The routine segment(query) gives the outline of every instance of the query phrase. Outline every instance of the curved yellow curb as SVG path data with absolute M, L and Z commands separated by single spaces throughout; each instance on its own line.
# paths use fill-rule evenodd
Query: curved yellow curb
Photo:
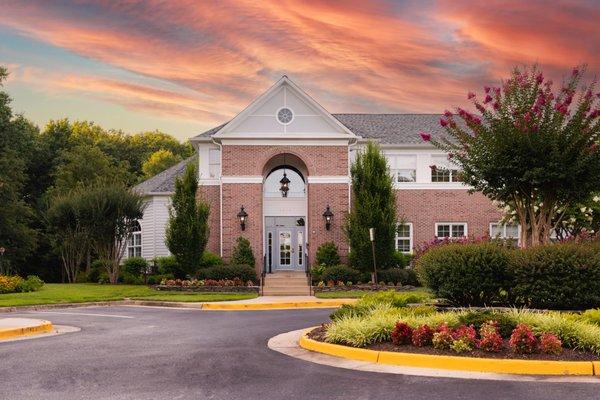
M 363 349 L 321 342 L 308 338 L 307 333 L 314 328 L 310 328 L 300 337 L 299 344 L 304 349 L 348 359 L 372 362 L 382 364 L 439 369 L 510 374 L 543 375 L 584 375 L 589 376 L 600 375 L 600 362 L 584 361 L 557 361 L 502 359 L 479 358 L 452 356 L 442 356 L 422 354 L 379 351 Z
M 336 308 L 342 305 L 355 303 L 358 299 L 339 299 L 341 300 L 323 301 L 310 301 L 288 302 L 258 303 L 202 303 L 202 310 L 239 311 L 268 310 L 300 309 L 321 308 Z
M 50 321 L 42 320 L 40 325 L 24 327 L 16 328 L 0 329 L 0 340 L 5 340 L 23 336 L 27 336 L 45 333 L 49 333 L 53 331 L 53 326 Z

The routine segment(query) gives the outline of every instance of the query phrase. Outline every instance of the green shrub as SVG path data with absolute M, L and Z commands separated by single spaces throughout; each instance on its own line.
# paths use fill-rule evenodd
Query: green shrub
M 353 282 L 357 282 L 361 276 L 360 272 L 354 269 L 344 265 L 337 265 L 335 266 L 331 266 L 326 268 L 322 275 L 322 280 L 326 282 L 331 281 L 337 282 L 339 281 L 346 282 L 350 281 Z
M 153 275 L 149 276 L 147 281 L 148 285 L 156 285 L 160 284 L 163 279 L 168 280 L 170 280 L 175 279 L 173 274 L 165 274 L 163 275 Z
M 580 315 L 579 319 L 584 321 L 598 325 L 600 325 L 600 309 L 591 309 L 584 312 Z
M 124 262 L 123 267 L 123 271 L 133 276 L 138 277 L 145 272 L 148 268 L 148 263 L 145 258 L 139 257 L 133 257 L 127 258 Z
M 512 286 L 512 278 L 510 273 L 511 257 L 510 250 L 491 243 L 480 243 L 476 244 L 450 244 L 430 249 L 419 258 L 416 263 L 416 271 L 420 281 L 426 286 L 432 289 L 436 296 L 447 299 L 455 304 L 464 306 L 473 305 L 489 305 L 502 301 L 506 301 L 506 291 Z
M 140 285 L 144 283 L 143 279 L 138 275 L 135 275 L 131 273 L 124 271 L 121 276 L 119 280 L 123 282 L 125 284 L 136 285 Z
M 218 255 L 214 253 L 208 251 L 204 251 L 202 255 L 200 262 L 199 268 L 203 269 L 204 268 L 208 268 L 224 264 L 222 258 Z
M 378 271 L 378 282 L 393 282 L 396 286 L 399 282 L 402 286 L 403 285 L 419 286 L 419 282 L 416 275 L 415 271 L 411 269 L 399 268 L 391 268 L 387 269 Z
M 392 256 L 392 266 L 398 268 L 406 268 L 409 264 L 411 257 L 410 255 L 407 255 L 399 251 L 395 251 Z
M 95 283 L 99 283 L 101 273 L 106 271 L 105 270 L 105 264 L 103 260 L 94 260 L 91 264 L 89 273 L 87 275 L 87 282 Z
M 85 283 L 89 282 L 88 274 L 84 271 L 79 271 L 76 276 L 75 284 L 76 283 Z
M 159 274 L 169 274 L 181 279 L 181 278 L 185 278 L 185 272 L 180 266 L 175 256 L 166 256 L 164 257 L 157 257 L 155 260 L 156 266 L 157 264 Z
M 210 279 L 217 280 L 226 279 L 233 280 L 234 278 L 238 278 L 245 282 L 250 281 L 256 283 L 258 281 L 255 269 L 248 265 L 225 265 L 221 266 L 217 266 L 198 271 L 198 279 Z
M 537 308 L 570 309 L 582 309 L 600 306 L 600 256 L 591 246 L 569 243 L 533 247 L 517 252 L 513 266 L 513 273 L 515 277 L 513 292 L 518 303 Z
M 255 268 L 255 260 L 252 249 L 250 243 L 248 239 L 242 237 L 238 237 L 236 245 L 233 250 L 230 262 L 230 264 L 235 265 L 247 265 Z
M 36 291 L 42 288 L 44 284 L 44 281 L 37 276 L 35 275 L 29 275 L 26 280 L 23 281 L 20 286 L 19 291 L 22 292 L 31 292 Z
M 338 247 L 332 242 L 325 242 L 318 247 L 316 255 L 316 262 L 318 265 L 333 266 L 340 264 L 340 259 L 338 251 Z

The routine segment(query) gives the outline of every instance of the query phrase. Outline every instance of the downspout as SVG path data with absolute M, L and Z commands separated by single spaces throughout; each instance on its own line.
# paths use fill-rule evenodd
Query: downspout
M 218 143 L 212 138 L 213 143 L 219 146 L 220 154 L 219 153 L 220 159 L 219 184 L 220 218 L 219 222 L 220 236 L 219 238 L 220 256 L 223 257 L 223 200 L 222 173 L 223 169 L 222 162 L 222 156 L 223 150 L 222 143 Z

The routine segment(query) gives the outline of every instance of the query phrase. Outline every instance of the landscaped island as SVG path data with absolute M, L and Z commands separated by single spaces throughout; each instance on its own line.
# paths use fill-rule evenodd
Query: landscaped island
M 581 313 L 516 309 L 464 309 L 448 311 L 439 311 L 431 305 L 409 305 L 424 298 L 406 293 L 386 292 L 367 295 L 354 305 L 345 305 L 331 315 L 332 322 L 315 329 L 308 334 L 310 338 L 319 341 L 381 351 L 476 357 L 583 361 L 600 360 L 600 310 L 589 310 Z

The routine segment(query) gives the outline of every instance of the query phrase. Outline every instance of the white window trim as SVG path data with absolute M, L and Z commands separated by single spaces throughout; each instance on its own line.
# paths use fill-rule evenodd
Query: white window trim
M 413 223 L 411 222 L 406 222 L 404 223 L 399 223 L 397 224 L 397 228 L 401 225 L 408 225 L 410 228 L 409 239 L 410 247 L 410 251 L 406 252 L 402 250 L 402 253 L 407 254 L 412 254 L 414 249 L 413 242 L 414 233 L 413 228 Z M 396 228 L 395 241 L 395 248 L 398 252 L 398 240 L 401 239 L 406 239 L 406 237 L 402 237 L 398 236 L 398 231 Z
M 455 225 L 464 225 L 464 236 L 461 237 L 468 237 L 468 223 L 466 222 L 436 222 L 435 224 L 434 237 L 438 238 L 444 238 L 439 236 L 438 235 L 438 226 L 441 225 L 450 225 L 450 232 L 452 232 L 452 226 Z M 450 239 L 458 239 L 455 237 L 449 236 Z
M 497 225 L 501 226 L 503 227 L 502 234 L 499 239 L 510 239 L 510 238 L 506 236 L 506 225 L 508 224 L 497 222 L 493 222 L 489 224 L 489 235 L 491 239 L 495 239 L 496 237 L 497 236 L 492 236 L 492 226 Z M 517 237 L 516 237 L 518 245 L 519 247 L 521 244 L 521 225 L 516 223 L 517 227 Z M 514 225 L 516 224 L 511 224 Z

